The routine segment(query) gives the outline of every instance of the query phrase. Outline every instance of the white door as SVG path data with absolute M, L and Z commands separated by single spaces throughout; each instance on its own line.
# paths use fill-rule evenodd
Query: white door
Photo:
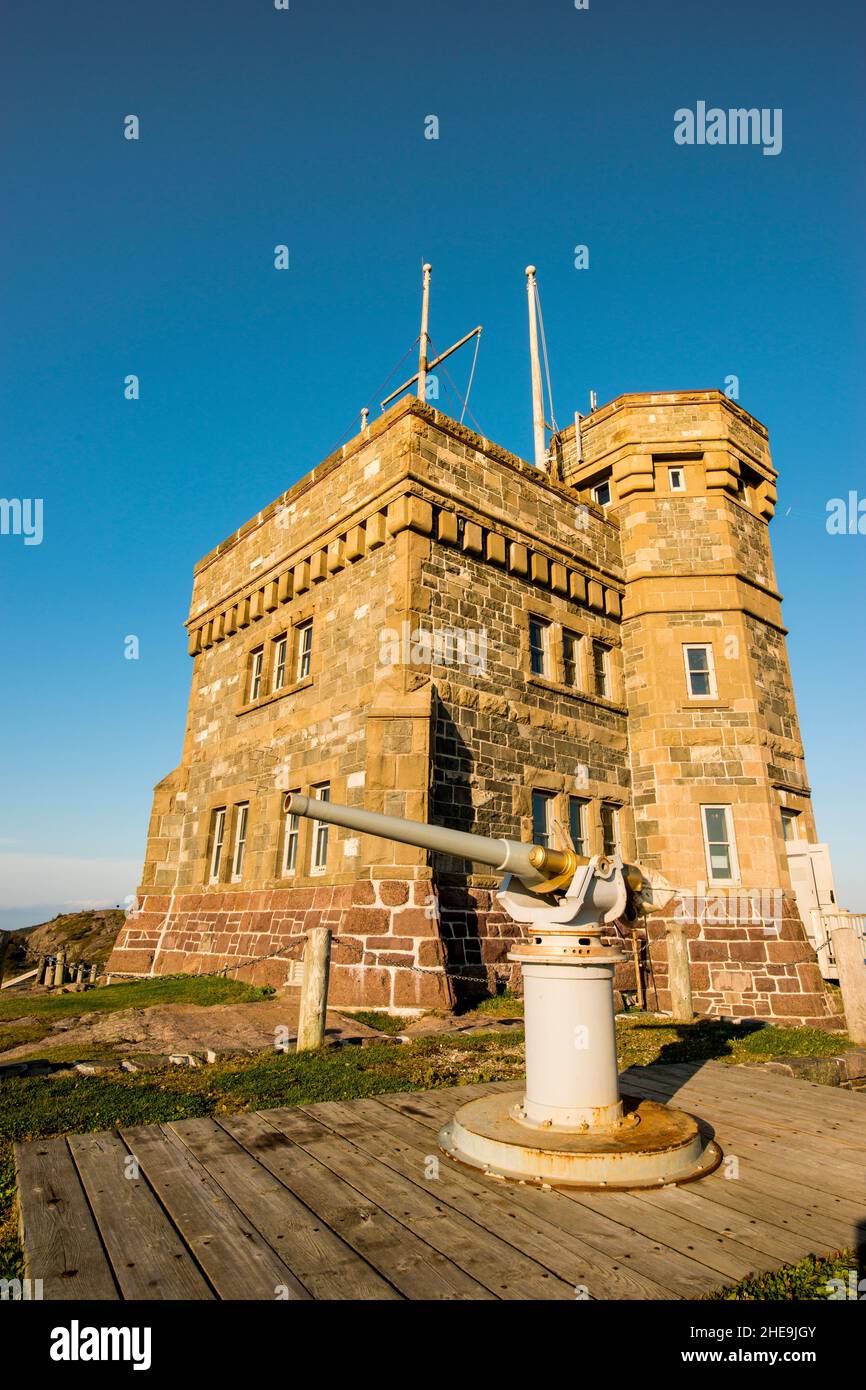
M 822 926 L 819 913 L 833 910 L 836 906 L 836 893 L 828 844 L 811 844 L 805 841 L 793 840 L 786 842 L 792 884 L 799 912 L 808 936 L 818 955 L 820 967 L 825 978 L 836 978 L 837 973 L 833 964 L 827 933 Z

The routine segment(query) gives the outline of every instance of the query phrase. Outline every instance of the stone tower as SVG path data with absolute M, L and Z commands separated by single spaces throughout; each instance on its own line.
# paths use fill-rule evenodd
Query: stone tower
M 491 835 L 566 843 L 586 853 L 619 851 L 671 885 L 648 924 L 649 998 L 666 1007 L 666 921 L 694 900 L 724 859 L 726 891 L 767 890 L 771 898 L 721 924 L 694 910 L 689 924 L 696 1004 L 707 1012 L 822 1020 L 830 1015 L 815 960 L 790 898 L 781 813 L 810 839 L 814 834 L 766 527 L 775 494 L 764 428 L 717 391 L 621 397 L 553 439 L 549 467 L 541 471 L 412 397 L 402 400 L 212 551 L 196 567 L 187 631 L 194 670 L 182 763 L 156 787 L 138 910 L 128 921 L 108 965 L 116 975 L 230 968 L 249 978 L 286 983 L 311 925 L 333 928 L 332 1001 L 412 1010 L 443 1005 L 514 980 L 506 955 L 516 926 L 495 908 L 491 875 L 475 866 L 283 815 L 282 796 L 289 789 Z
M 647 870 L 661 874 L 677 891 L 671 909 L 690 929 L 693 989 L 704 1005 L 723 1012 L 803 1016 L 820 985 L 817 967 L 796 923 L 786 845 L 791 839 L 814 841 L 816 834 L 769 536 L 777 494 L 765 427 L 718 391 L 627 395 L 583 420 L 579 450 L 573 426 L 559 441 L 561 475 L 589 499 L 600 498 L 619 523 L 625 592 L 621 629 L 637 858 Z M 656 951 L 660 1001 L 666 1003 L 664 951 Z

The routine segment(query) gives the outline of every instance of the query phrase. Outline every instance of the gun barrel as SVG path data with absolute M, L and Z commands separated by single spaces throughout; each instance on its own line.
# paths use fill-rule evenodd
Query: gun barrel
M 444 827 L 372 812 L 294 793 L 286 793 L 284 805 L 287 813 L 349 828 L 360 832 L 485 864 L 498 871 L 511 873 L 530 889 L 543 890 L 544 885 L 554 879 L 571 878 L 578 865 L 588 863 L 587 859 L 567 851 L 552 850 L 526 843 L 477 835 Z

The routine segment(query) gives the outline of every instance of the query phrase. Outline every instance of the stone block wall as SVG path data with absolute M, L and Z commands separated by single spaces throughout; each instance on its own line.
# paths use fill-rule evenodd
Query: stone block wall
M 726 913 L 724 920 L 692 922 L 684 927 L 689 943 L 693 1005 L 699 1014 L 714 1017 L 754 1018 L 782 1025 L 805 1025 L 822 1028 L 839 1026 L 840 1008 L 837 995 L 826 987 L 793 899 L 784 895 L 778 920 L 758 920 L 748 911 Z M 652 914 L 647 923 L 648 951 L 648 1002 L 660 1011 L 670 1011 L 666 937 L 667 923 L 677 919 L 669 913 Z

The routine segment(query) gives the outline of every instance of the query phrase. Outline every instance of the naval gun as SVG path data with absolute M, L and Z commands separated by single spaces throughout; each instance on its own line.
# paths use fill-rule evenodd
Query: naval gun
M 620 1095 L 612 986 L 616 965 L 627 958 L 616 942 L 604 941 L 605 930 L 620 920 L 633 920 L 642 905 L 643 876 L 637 866 L 625 864 L 619 855 L 580 856 L 573 850 L 486 836 L 382 814 L 289 792 L 283 801 L 287 813 L 482 864 L 504 875 L 495 896 L 500 906 L 525 932 L 507 956 L 521 967 L 524 990 L 526 1075 L 525 1091 L 490 1095 L 463 1105 L 438 1135 L 440 1146 L 450 1157 L 498 1177 L 554 1185 L 645 1187 L 689 1180 L 711 1172 L 722 1159 L 718 1146 L 703 1135 L 695 1117 L 656 1102 Z

